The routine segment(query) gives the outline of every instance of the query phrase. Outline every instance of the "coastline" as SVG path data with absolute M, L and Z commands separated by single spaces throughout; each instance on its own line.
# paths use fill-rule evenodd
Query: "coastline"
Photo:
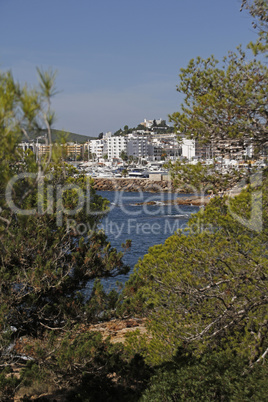
M 168 200 L 162 201 L 163 204 L 170 205 L 186 205 L 199 206 L 203 206 L 208 204 L 210 200 L 210 196 L 198 197 L 200 196 L 191 196 L 189 197 L 180 197 L 174 200 Z M 158 205 L 158 203 L 154 201 L 148 201 L 150 202 L 145 202 L 137 203 L 134 205 Z
M 158 193 L 167 192 L 185 194 L 185 197 L 179 197 L 174 200 L 169 200 L 163 201 L 164 204 L 181 205 L 187 205 L 200 206 L 207 205 L 210 200 L 210 196 L 206 196 L 202 197 L 192 195 L 187 197 L 186 192 L 181 190 L 175 189 L 171 181 L 155 181 L 145 178 L 111 178 L 113 179 L 105 178 L 94 178 L 94 188 L 99 191 L 114 191 L 137 192 L 139 191 L 144 192 Z M 134 205 L 157 205 L 157 202 L 153 201 L 137 203 Z
M 156 193 L 161 192 L 175 192 L 174 186 L 173 186 L 171 181 L 167 180 L 158 181 L 154 180 L 151 180 L 147 178 L 94 178 L 94 188 L 99 191 L 118 191 L 135 192 L 139 191 Z

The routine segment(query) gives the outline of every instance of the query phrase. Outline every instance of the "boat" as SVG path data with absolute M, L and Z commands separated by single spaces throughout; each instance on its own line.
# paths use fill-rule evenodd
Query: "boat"
M 143 169 L 134 169 L 131 171 L 129 171 L 128 175 L 129 177 L 144 178 L 148 178 L 149 176 L 149 174 L 147 170 Z

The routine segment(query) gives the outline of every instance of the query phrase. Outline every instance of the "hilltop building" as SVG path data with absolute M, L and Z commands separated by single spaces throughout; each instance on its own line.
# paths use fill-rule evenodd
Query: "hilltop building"
M 141 126 L 145 126 L 144 127 L 149 129 L 152 128 L 153 124 L 155 123 L 157 125 L 162 125 L 160 124 L 166 125 L 166 120 L 164 120 L 160 118 L 160 119 L 149 120 L 145 119 L 144 120 L 142 123 L 140 123 Z

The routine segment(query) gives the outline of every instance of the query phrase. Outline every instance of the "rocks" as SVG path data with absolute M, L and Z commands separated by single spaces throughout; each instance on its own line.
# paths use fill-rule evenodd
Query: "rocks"
M 211 198 L 207 196 L 205 197 L 191 196 L 193 197 L 180 197 L 174 200 L 167 200 L 163 201 L 162 200 L 163 204 L 170 205 L 187 205 L 200 206 L 207 205 L 210 199 Z M 146 202 L 136 203 L 135 205 L 139 206 L 142 205 L 159 205 L 157 202 L 153 201 L 150 201 Z
M 130 332 L 137 330 L 137 329 L 143 334 L 147 332 L 145 326 L 146 319 L 140 318 L 141 319 L 135 318 L 130 318 L 126 320 L 115 319 L 108 322 L 93 325 L 88 328 L 89 331 L 96 331 L 101 333 L 104 339 L 110 336 L 110 342 L 112 343 L 125 342 L 125 335 Z
M 104 340 L 109 337 L 111 343 L 125 342 L 125 335 L 130 332 L 137 330 L 137 329 L 143 334 L 147 332 L 145 326 L 146 322 L 146 318 L 130 318 L 126 319 L 114 319 L 96 324 L 88 325 L 90 326 L 82 325 L 80 326 L 78 332 L 83 333 L 94 331 L 101 333 Z M 40 345 L 40 346 L 47 341 L 47 339 L 39 340 L 26 336 L 17 339 L 14 345 L 13 350 L 18 360 L 18 356 L 27 356 L 27 360 L 33 360 L 38 357 L 36 355 L 37 346 Z M 60 343 L 62 339 L 62 335 L 57 338 Z
M 101 191 L 109 191 L 144 192 L 160 193 L 163 192 L 174 192 L 175 190 L 170 181 L 154 181 L 149 179 L 121 178 L 108 179 L 106 178 L 95 178 L 94 181 L 94 189 Z M 205 205 L 209 202 L 210 196 L 203 197 L 195 196 L 189 197 L 180 197 L 175 200 L 168 200 L 163 202 L 166 204 L 191 205 L 199 206 Z M 154 201 L 145 202 L 138 203 L 135 205 L 154 205 L 158 204 Z
M 184 198 L 185 197 L 177 198 L 174 202 L 174 204 L 181 205 L 191 205 L 198 206 L 207 205 L 210 200 L 210 197 L 208 196 L 203 197 L 193 196 L 194 197 L 190 197 Z
M 103 340 L 109 338 L 110 342 L 114 344 L 119 343 L 125 343 L 126 335 L 136 330 L 139 330 L 141 334 L 147 334 L 148 338 L 151 338 L 146 329 L 146 318 L 129 318 L 127 319 L 113 319 L 109 321 L 87 326 L 82 324 L 77 330 L 76 335 L 93 331 L 98 331 L 102 336 Z M 43 400 L 52 401 L 67 401 L 68 392 L 71 388 L 64 388 L 58 389 L 56 382 L 46 383 L 35 382 L 33 378 L 33 382 L 30 387 L 26 386 L 22 386 L 16 393 L 13 400 L 17 402 L 24 400 L 24 396 L 27 395 L 28 399 L 26 400 L 34 400 L 39 401 Z M 45 342 L 48 346 L 52 339 L 48 337 L 39 340 L 29 337 L 22 337 L 16 340 L 14 350 L 18 353 L 34 358 L 36 357 L 36 350 L 42 350 Z M 25 368 L 25 364 L 21 364 L 16 361 L 12 366 L 12 373 L 6 375 L 6 378 L 13 376 L 17 378 L 21 378 L 21 370 Z M 58 336 L 56 331 L 56 338 L 54 339 L 53 352 L 60 348 L 65 333 Z M 107 376 L 116 383 L 119 375 L 115 373 L 112 373 Z M 69 338 L 69 345 L 75 340 L 75 335 Z M 44 363 L 47 359 L 51 359 L 50 355 L 45 358 Z
M 151 192 L 156 193 L 161 192 L 174 191 L 172 184 L 168 181 L 154 181 L 146 178 L 140 179 L 141 178 L 136 179 L 132 178 L 131 179 L 117 178 L 112 179 L 100 178 L 95 178 L 94 181 L 94 189 L 101 191 L 119 191 L 136 192 L 140 191 L 145 192 Z

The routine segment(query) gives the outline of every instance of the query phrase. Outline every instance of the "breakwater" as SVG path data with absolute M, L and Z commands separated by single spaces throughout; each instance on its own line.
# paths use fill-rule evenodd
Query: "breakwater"
M 139 192 L 139 191 L 146 192 L 150 192 L 154 193 L 165 192 L 173 192 L 174 190 L 173 186 L 171 181 L 156 181 L 144 178 L 110 178 L 112 179 L 106 178 L 94 178 L 94 189 L 101 191 L 116 191 Z

